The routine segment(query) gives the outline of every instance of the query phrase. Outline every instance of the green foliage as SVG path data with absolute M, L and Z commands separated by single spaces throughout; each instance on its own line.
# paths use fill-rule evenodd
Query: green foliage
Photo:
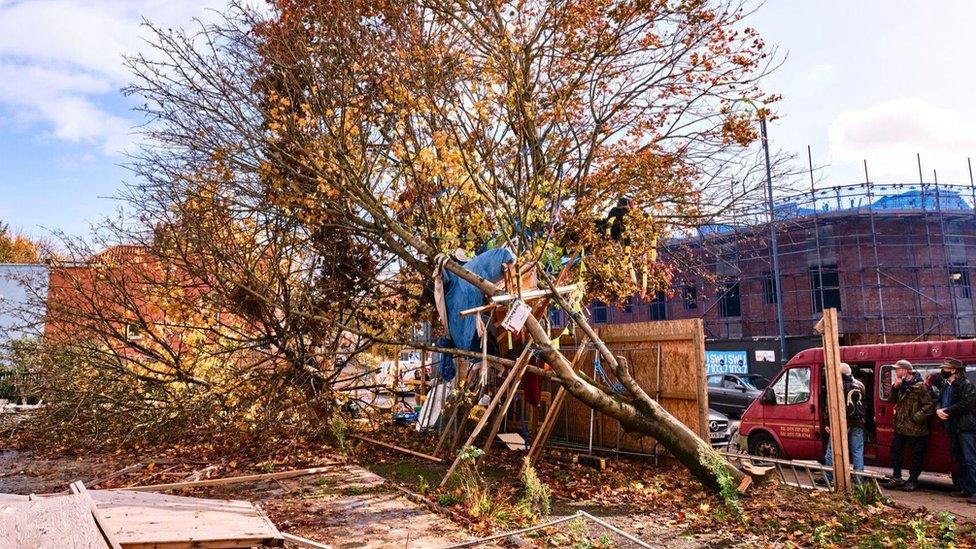
M 421 495 L 426 495 L 430 490 L 430 485 L 422 475 L 418 475 L 418 481 L 417 492 Z
M 484 516 L 490 513 L 491 505 L 483 480 L 477 468 L 477 460 L 485 453 L 480 448 L 469 446 L 460 450 L 458 454 L 461 460 L 454 479 L 462 490 L 464 503 L 471 514 L 477 517 Z
M 715 477 L 719 486 L 719 491 L 726 508 L 735 519 L 742 523 L 745 519 L 738 491 L 738 484 L 728 470 L 728 464 L 724 458 L 714 450 L 703 445 L 699 449 L 699 460 Z
M 332 416 L 329 421 L 329 425 L 338 450 L 343 457 L 348 457 L 351 451 L 351 446 L 347 437 L 348 431 L 348 427 L 344 419 L 337 414 Z
M 535 470 L 530 463 L 529 458 L 524 457 L 521 478 L 524 490 L 524 493 L 519 503 L 519 507 L 528 518 L 547 517 L 551 509 L 551 490 L 539 478 Z
M 854 486 L 851 495 L 853 499 L 862 505 L 872 505 L 880 502 L 884 504 L 887 500 L 880 491 L 874 482 L 863 482 Z
M 946 543 L 951 548 L 956 540 L 956 519 L 955 515 L 946 512 L 942 512 L 937 515 L 939 518 L 939 536 L 940 540 Z
M 829 525 L 823 524 L 815 528 L 813 535 L 813 542 L 819 547 L 829 547 L 832 543 L 830 539 L 832 533 Z
M 915 541 L 917 542 L 917 546 L 921 549 L 928 549 L 931 545 L 928 540 L 927 536 L 926 527 L 924 521 L 918 520 L 914 520 L 909 523 L 909 525 L 915 537 Z
M 447 493 L 443 493 L 438 496 L 438 505 L 445 507 L 456 505 L 459 501 L 453 494 Z

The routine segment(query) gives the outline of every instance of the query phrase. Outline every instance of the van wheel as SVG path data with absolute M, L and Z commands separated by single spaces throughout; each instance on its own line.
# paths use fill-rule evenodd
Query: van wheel
M 775 440 L 768 433 L 758 433 L 749 437 L 748 446 L 748 453 L 751 455 L 772 458 L 781 458 L 781 451 Z

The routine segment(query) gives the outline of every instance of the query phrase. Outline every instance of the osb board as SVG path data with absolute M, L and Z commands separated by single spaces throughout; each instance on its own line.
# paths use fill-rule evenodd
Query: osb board
M 707 440 L 707 394 L 705 390 L 703 329 L 700 319 L 638 323 L 607 326 L 600 330 L 601 337 L 614 354 L 627 359 L 633 376 L 642 389 L 680 421 Z M 616 420 L 593 412 L 593 445 L 614 448 L 629 451 L 653 453 L 656 442 L 651 438 L 625 433 Z M 556 422 L 553 437 L 581 444 L 589 444 L 591 409 L 575 399 L 568 399 L 564 407 L 564 415 Z M 580 368 L 583 373 L 593 377 L 593 351 L 589 351 Z M 563 339 L 566 355 L 572 355 L 574 343 Z M 617 381 L 615 373 L 603 367 L 612 384 Z
M 5 502 L 0 504 L 0 546 L 14 548 L 51 549 L 104 549 L 109 547 L 99 530 L 86 499 L 80 495 L 39 498 L 34 500 L 13 502 L 11 498 L 5 498 Z
M 250 502 L 233 500 L 221 500 L 184 497 L 158 493 L 114 490 L 93 490 L 89 493 L 100 511 L 105 522 L 125 549 L 194 547 L 219 548 L 241 548 L 265 545 L 281 546 L 283 542 L 281 535 L 263 512 Z
M 0 505 L 7 503 L 18 503 L 30 501 L 30 498 L 27 496 L 14 494 L 0 493 Z

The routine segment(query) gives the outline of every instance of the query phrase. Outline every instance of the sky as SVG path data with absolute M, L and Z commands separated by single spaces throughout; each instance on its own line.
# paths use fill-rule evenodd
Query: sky
M 964 0 L 909 1 L 905 0 L 770 0 L 748 21 L 770 45 L 777 46 L 781 66 L 767 78 L 764 87 L 785 97 L 774 106 L 779 118 L 769 125 L 771 146 L 797 155 L 802 168 L 810 145 L 820 185 L 840 185 L 864 181 L 863 160 L 867 160 L 871 180 L 886 182 L 918 182 L 915 152 L 920 153 L 927 181 L 936 168 L 940 183 L 969 183 L 966 158 L 976 155 L 976 102 L 971 100 L 976 84 L 976 35 L 970 28 L 976 17 L 976 2 Z M 132 175 L 124 168 L 124 151 L 133 146 L 139 116 L 131 112 L 132 102 L 118 91 L 128 82 L 121 56 L 145 50 L 143 18 L 168 27 L 188 27 L 196 17 L 208 21 L 225 0 L 0 0 L 0 220 L 20 232 L 43 237 L 56 230 L 83 237 L 94 222 L 116 214 L 120 204 L 112 198 Z

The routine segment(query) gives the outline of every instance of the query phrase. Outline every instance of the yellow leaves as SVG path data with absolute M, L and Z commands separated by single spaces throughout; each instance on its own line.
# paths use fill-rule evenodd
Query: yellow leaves
M 17 234 L 11 235 L 7 227 L 0 223 L 0 263 L 35 263 L 40 260 L 38 243 L 32 240 L 28 236 Z

